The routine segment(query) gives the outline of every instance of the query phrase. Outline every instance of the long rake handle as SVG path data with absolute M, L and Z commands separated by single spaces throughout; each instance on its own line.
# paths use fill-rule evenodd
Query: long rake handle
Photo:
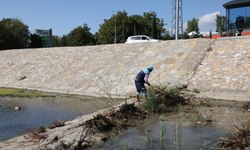
M 151 85 L 151 86 L 160 92 L 164 94 L 166 94 L 164 92 Z

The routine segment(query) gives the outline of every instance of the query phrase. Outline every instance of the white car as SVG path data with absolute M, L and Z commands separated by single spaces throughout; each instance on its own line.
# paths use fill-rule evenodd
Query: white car
M 124 42 L 127 43 L 132 43 L 147 42 L 156 42 L 161 41 L 163 40 L 153 39 L 152 37 L 144 35 L 135 35 L 137 36 L 132 36 L 128 37 L 128 39 Z

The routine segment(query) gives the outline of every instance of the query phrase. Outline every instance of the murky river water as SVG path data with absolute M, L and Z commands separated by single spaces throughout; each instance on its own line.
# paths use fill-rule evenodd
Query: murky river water
M 105 143 L 97 148 L 89 148 L 92 150 L 112 150 L 114 149 L 135 150 L 199 150 L 210 149 L 211 146 L 215 147 L 219 137 L 225 138 L 231 136 L 231 133 L 237 133 L 235 126 L 242 127 L 241 125 L 249 120 L 249 112 L 243 109 L 242 106 L 244 103 L 231 102 L 225 101 L 217 101 L 218 106 L 212 107 L 196 107 L 192 109 L 185 109 L 185 105 L 180 111 L 154 115 L 149 115 L 149 117 L 141 121 L 138 126 L 132 128 L 126 131 L 123 135 L 115 137 L 114 139 Z M 161 141 L 161 134 L 164 128 L 166 129 L 166 133 L 163 139 Z M 207 122 L 205 121 L 210 118 L 213 122 Z
M 0 97 L 0 140 L 4 140 L 9 139 L 16 136 L 19 136 L 19 129 L 22 134 L 27 133 L 27 128 L 32 129 L 30 128 L 36 129 L 40 126 L 47 126 L 51 123 L 56 120 L 61 121 L 66 121 L 72 119 L 74 119 L 79 116 L 92 113 L 98 110 L 109 106 L 104 104 L 107 103 L 103 100 L 99 100 L 88 97 L 74 96 L 70 96 L 64 95 L 66 96 L 60 96 L 44 98 L 30 98 L 8 97 Z M 19 106 L 22 110 L 14 110 L 15 106 Z
M 213 138 L 224 137 L 224 132 L 215 129 L 210 127 L 202 128 L 193 128 L 182 126 L 183 125 L 179 122 L 172 124 L 163 121 L 155 120 L 159 117 L 154 116 L 154 118 L 147 118 L 144 123 L 131 129 L 127 130 L 127 132 L 121 136 L 118 137 L 112 140 L 107 142 L 101 146 L 97 148 L 91 148 L 91 150 L 111 150 L 115 149 L 136 150 L 190 150 L 199 150 L 203 147 L 207 148 L 215 143 L 217 141 L 209 141 L 209 139 Z M 166 128 L 167 130 L 164 137 L 160 142 L 161 136 L 161 128 Z M 211 143 L 205 145 L 204 142 L 206 140 Z M 152 140 L 152 142 L 149 141 Z

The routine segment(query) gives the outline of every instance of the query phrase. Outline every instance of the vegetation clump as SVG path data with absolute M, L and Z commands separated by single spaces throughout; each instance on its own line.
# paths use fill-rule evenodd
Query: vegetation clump
M 60 127 L 65 125 L 65 122 L 61 122 L 57 120 L 54 121 L 46 127 L 50 128 L 48 129 L 52 129 L 56 127 Z
M 144 109 L 159 113 L 166 112 L 173 109 L 180 108 L 178 107 L 182 105 L 201 106 L 207 106 L 211 107 L 212 106 L 216 106 L 216 104 L 210 99 L 206 97 L 196 97 L 194 94 L 186 92 L 187 85 L 183 85 L 180 87 L 174 87 L 168 88 L 165 86 L 156 86 L 157 91 L 155 88 L 151 87 L 148 90 L 148 101 L 146 101 L 143 105 Z M 163 91 L 164 93 L 164 94 L 162 93 Z
M 48 97 L 48 96 L 44 94 L 40 94 L 32 91 L 25 91 L 16 89 L 4 88 L 0 88 L 0 96 L 3 97 L 7 96 L 12 97 L 28 97 L 32 98 L 41 97 Z
M 44 133 L 46 131 L 46 127 L 42 126 L 40 126 L 37 130 L 38 133 Z
M 28 136 L 23 136 L 27 139 L 31 139 L 33 141 L 37 139 L 45 139 L 49 136 L 47 134 L 43 134 L 39 132 L 37 131 L 39 130 L 31 129 L 27 129 L 28 133 Z

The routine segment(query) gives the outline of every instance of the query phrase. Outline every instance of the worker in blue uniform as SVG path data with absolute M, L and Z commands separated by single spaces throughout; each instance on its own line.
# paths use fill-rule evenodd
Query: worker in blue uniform
M 148 79 L 151 71 L 152 73 L 153 69 L 154 71 L 153 66 L 147 66 L 149 67 L 141 70 L 140 70 L 135 79 L 135 85 L 137 90 L 136 97 L 136 102 L 139 102 L 140 101 L 139 96 L 141 92 L 143 95 L 144 100 L 147 101 L 148 101 L 147 96 L 147 91 L 144 85 L 145 82 L 148 86 L 150 86 L 150 82 L 149 84 Z

